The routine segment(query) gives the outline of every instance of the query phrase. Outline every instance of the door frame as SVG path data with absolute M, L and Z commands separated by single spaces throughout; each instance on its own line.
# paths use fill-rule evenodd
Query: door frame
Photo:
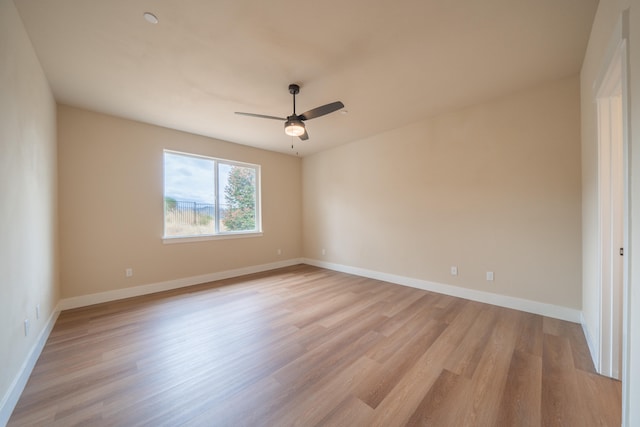
M 627 299 L 628 275 L 628 256 L 620 256 L 618 252 L 619 248 L 628 248 L 628 187 L 628 157 L 627 54 L 626 39 L 622 38 L 618 44 L 610 59 L 605 73 L 598 86 L 596 96 L 598 116 L 598 192 L 599 227 L 598 239 L 599 321 L 597 349 L 598 353 L 596 368 L 600 374 L 619 379 L 621 378 L 626 364 L 622 357 L 626 346 L 626 312 L 624 303 Z

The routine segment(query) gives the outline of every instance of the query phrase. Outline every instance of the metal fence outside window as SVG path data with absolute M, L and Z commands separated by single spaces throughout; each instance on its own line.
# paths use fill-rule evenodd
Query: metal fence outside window
M 188 201 L 167 200 L 165 204 L 166 219 L 172 223 L 186 225 L 199 225 L 204 226 L 213 221 L 215 214 L 215 205 L 211 204 Z

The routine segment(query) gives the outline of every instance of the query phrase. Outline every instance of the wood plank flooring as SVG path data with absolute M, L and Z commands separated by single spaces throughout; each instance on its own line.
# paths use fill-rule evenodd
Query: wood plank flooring
M 580 325 L 309 266 L 299 266 L 74 310 L 62 312 L 10 420 L 8 426 L 404 426 L 620 426 L 621 384 L 595 374 Z

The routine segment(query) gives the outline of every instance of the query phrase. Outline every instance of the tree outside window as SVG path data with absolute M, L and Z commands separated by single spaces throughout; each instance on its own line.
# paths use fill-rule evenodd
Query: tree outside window
M 228 175 L 228 180 L 224 190 L 226 205 L 225 213 L 222 218 L 222 222 L 226 230 L 232 231 L 251 230 L 255 230 L 256 216 L 256 184 L 255 169 L 251 168 L 235 166 L 233 165 Z

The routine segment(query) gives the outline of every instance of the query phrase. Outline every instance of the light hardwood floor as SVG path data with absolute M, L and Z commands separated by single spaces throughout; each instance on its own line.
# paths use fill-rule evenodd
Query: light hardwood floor
M 596 375 L 579 325 L 553 319 L 308 266 L 300 266 L 64 312 L 59 317 L 8 426 L 257 426 L 322 425 L 345 426 L 620 426 L 621 383 Z

